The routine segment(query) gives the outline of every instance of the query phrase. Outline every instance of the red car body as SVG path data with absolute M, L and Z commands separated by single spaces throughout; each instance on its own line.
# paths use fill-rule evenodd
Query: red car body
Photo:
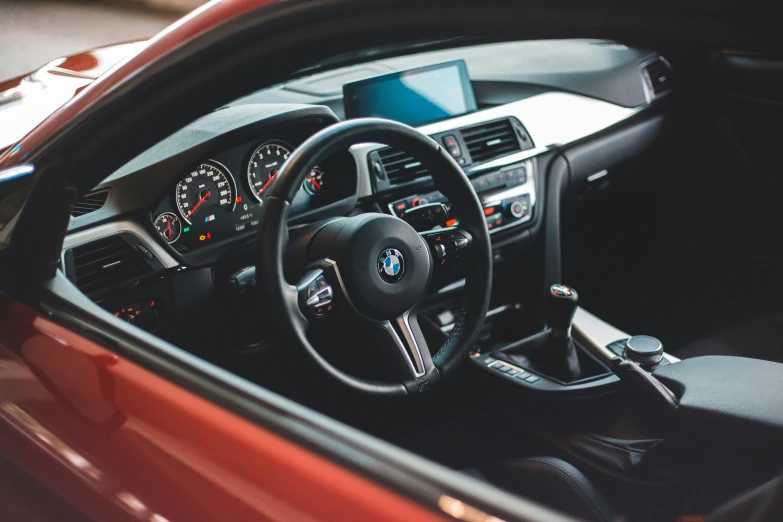
M 0 503 L 3 520 L 54 520 L 75 519 L 168 521 L 189 520 L 438 520 L 442 516 L 236 415 L 168 381 L 60 325 L 23 304 L 0 296 L 0 449 L 4 460 L 0 474 Z M 44 144 L 52 133 L 129 76 L 191 38 L 263 4 L 265 0 L 223 0 L 198 10 L 155 37 L 143 49 L 97 80 L 87 79 L 75 90 L 76 94 L 0 158 L 0 169 L 16 165 L 25 152 Z
M 436 520 L 440 516 L 301 447 L 251 423 L 151 373 L 17 303 L 0 304 L 0 447 L 7 462 L 0 476 L 4 520 L 63 520 L 63 498 L 88 519 L 169 521 L 188 520 Z

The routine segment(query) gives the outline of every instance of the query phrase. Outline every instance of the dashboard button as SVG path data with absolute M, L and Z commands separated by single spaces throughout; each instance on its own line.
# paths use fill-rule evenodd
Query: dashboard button
M 461 157 L 461 150 L 459 144 L 454 135 L 447 135 L 442 138 L 442 140 L 446 149 L 452 157 L 457 158 Z
M 525 382 L 534 383 L 541 379 L 537 376 L 532 374 L 530 375 L 523 380 L 527 381 Z
M 154 257 L 151 251 L 143 245 L 138 243 L 137 248 L 137 249 L 144 257 L 150 261 L 154 261 Z

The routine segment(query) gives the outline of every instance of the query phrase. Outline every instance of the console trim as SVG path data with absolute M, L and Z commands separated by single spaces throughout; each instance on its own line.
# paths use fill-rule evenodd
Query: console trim
M 155 239 L 140 225 L 133 221 L 125 220 L 108 223 L 70 234 L 65 237 L 61 253 L 61 269 L 65 272 L 65 252 L 75 247 L 95 241 L 102 238 L 120 234 L 124 232 L 132 234 L 161 261 L 166 268 L 172 268 L 180 265 L 169 253 L 165 251 Z
M 618 340 L 632 337 L 633 336 L 619 329 L 604 321 L 582 308 L 578 306 L 572 324 L 572 328 L 585 340 L 588 347 L 596 352 L 607 361 L 617 356 L 607 348 L 608 345 Z M 671 363 L 680 362 L 680 359 L 664 352 L 663 356 Z
M 429 135 L 445 132 L 506 117 L 513 117 L 520 121 L 527 131 L 533 143 L 533 148 L 467 168 L 469 174 L 510 165 L 539 155 L 554 147 L 564 146 L 602 131 L 631 117 L 646 107 L 628 108 L 580 95 L 561 92 L 548 92 L 510 103 L 419 127 L 419 131 Z M 373 194 L 372 174 L 368 162 L 368 154 L 385 146 L 377 143 L 364 143 L 352 146 L 350 150 L 355 159 L 359 176 L 359 197 L 367 197 Z

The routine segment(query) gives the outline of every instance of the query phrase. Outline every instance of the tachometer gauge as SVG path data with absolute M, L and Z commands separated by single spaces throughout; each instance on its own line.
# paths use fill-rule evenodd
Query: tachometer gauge
M 269 187 L 277 174 L 282 165 L 289 156 L 292 150 L 291 146 L 279 141 L 271 141 L 260 145 L 252 154 L 250 158 L 247 170 L 247 177 L 250 190 L 260 202 L 264 193 Z
M 221 165 L 220 167 L 207 163 L 200 165 L 177 184 L 175 194 L 176 204 L 183 218 L 190 224 L 205 214 L 209 220 L 211 210 L 221 208 L 231 212 L 236 205 L 233 180 L 228 169 Z
M 303 185 L 306 192 L 313 196 L 320 194 L 323 189 L 324 185 L 324 173 L 321 169 L 316 167 L 312 171 L 306 178 Z
M 170 244 L 176 242 L 179 238 L 182 231 L 182 227 L 181 222 L 175 214 L 168 212 L 161 214 L 155 218 L 154 225 L 157 230 L 166 242 Z

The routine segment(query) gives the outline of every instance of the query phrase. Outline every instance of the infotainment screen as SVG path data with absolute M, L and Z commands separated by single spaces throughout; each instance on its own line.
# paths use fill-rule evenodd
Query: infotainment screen
M 458 60 L 374 77 L 344 84 L 343 89 L 345 109 L 347 118 L 366 117 L 381 117 L 416 126 L 472 112 L 477 109 L 476 101 L 464 61 Z

